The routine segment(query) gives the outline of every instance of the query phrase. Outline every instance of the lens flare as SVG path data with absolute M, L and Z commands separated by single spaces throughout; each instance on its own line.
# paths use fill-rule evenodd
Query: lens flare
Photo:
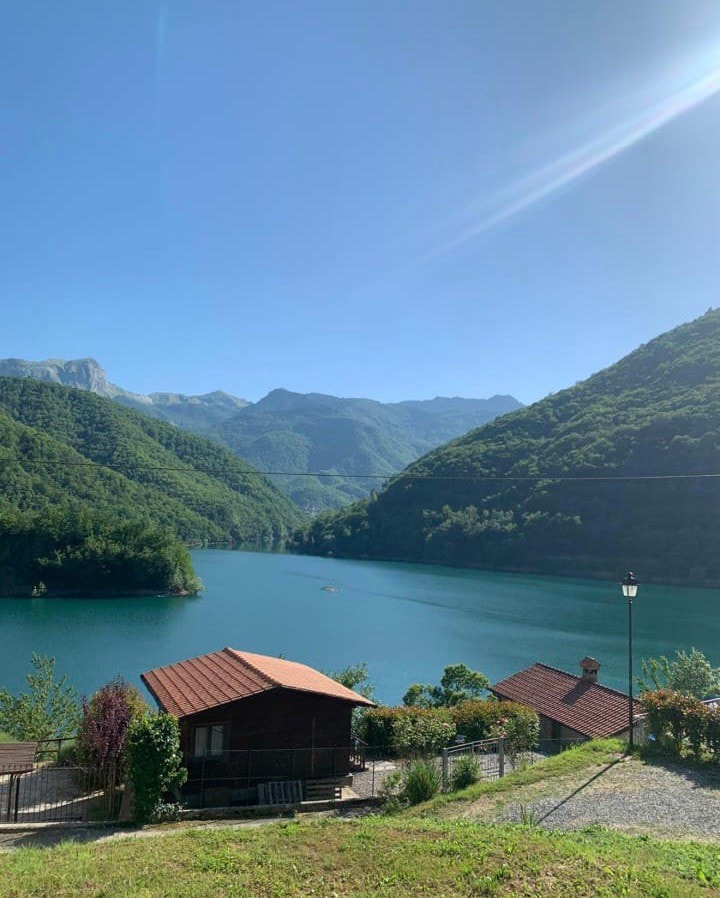
M 433 252 L 429 258 L 444 254 L 467 242 L 479 237 L 525 212 L 607 163 L 688 111 L 720 92 L 720 66 L 716 66 L 705 73 L 679 88 L 595 138 L 517 182 L 488 203 L 481 217 Z

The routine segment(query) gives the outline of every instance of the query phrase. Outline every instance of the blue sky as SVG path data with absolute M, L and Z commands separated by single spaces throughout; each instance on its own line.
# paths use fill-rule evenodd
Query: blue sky
M 27 0 L 0 8 L 2 197 L 0 357 L 97 357 L 113 381 L 135 391 L 174 390 L 192 393 L 221 388 L 253 400 L 276 387 L 387 399 L 510 392 L 527 403 L 582 379 L 655 335 L 718 305 L 720 185 L 720 5 L 715 1 L 444 0 L 238 3 L 234 0 L 70 0 L 62 4 Z

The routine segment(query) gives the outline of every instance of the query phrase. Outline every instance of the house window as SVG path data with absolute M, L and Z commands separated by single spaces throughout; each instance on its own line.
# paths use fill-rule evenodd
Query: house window
M 196 727 L 194 733 L 194 757 L 212 756 L 216 756 L 221 754 L 227 750 L 228 738 L 228 724 L 212 724 L 208 725 Z

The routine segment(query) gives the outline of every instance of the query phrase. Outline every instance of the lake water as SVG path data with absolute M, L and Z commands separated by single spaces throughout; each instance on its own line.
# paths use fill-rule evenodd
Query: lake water
M 23 688 L 31 651 L 56 656 L 58 671 L 66 672 L 77 689 L 87 694 L 117 674 L 138 685 L 141 671 L 227 646 L 298 660 L 326 671 L 358 662 L 367 662 L 379 699 L 398 703 L 410 682 L 437 682 L 446 664 L 461 661 L 497 680 L 538 660 L 578 673 L 577 663 L 586 653 L 601 660 L 600 681 L 624 689 L 627 682 L 627 615 L 619 584 L 383 562 L 367 562 L 286 555 L 205 550 L 193 553 L 195 565 L 206 587 L 201 597 L 96 600 L 0 599 L 0 683 L 14 691 Z M 720 664 L 720 623 L 717 591 L 641 585 L 633 614 L 635 667 L 639 668 L 639 658 L 695 646 L 704 651 L 715 665 Z M 327 585 L 338 587 L 336 593 L 323 590 Z

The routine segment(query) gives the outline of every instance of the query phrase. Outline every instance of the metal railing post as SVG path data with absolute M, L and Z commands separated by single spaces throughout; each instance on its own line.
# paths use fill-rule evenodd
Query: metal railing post
M 441 777 L 442 789 L 446 790 L 448 786 L 449 758 L 449 752 L 447 748 L 443 748 L 442 753 L 442 773 Z
M 504 739 L 502 736 L 498 741 L 498 754 L 499 776 L 500 778 L 504 777 L 505 771 L 505 760 Z
M 17 776 L 15 782 L 14 812 L 14 822 L 17 823 L 18 822 L 19 800 L 20 776 Z

